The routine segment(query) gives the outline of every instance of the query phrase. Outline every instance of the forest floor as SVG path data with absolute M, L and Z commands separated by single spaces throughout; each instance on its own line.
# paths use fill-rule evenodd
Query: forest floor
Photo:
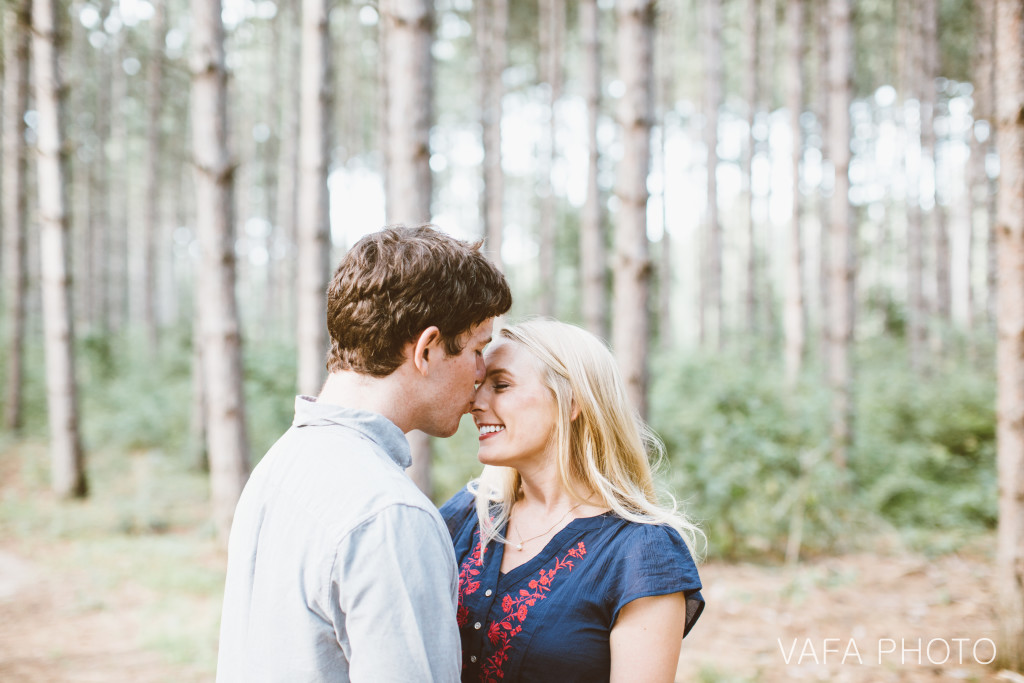
M 204 514 L 202 479 L 170 474 L 159 454 L 141 454 L 109 463 L 88 503 L 59 503 L 46 490 L 40 470 L 46 451 L 39 446 L 20 446 L 13 451 L 0 447 L 0 680 L 26 682 L 95 682 L 184 683 L 213 680 L 224 556 L 202 519 Z M 985 537 L 968 550 L 932 557 L 888 545 L 884 550 L 813 559 L 794 566 L 710 563 L 701 568 L 708 608 L 683 646 L 677 680 L 700 682 L 834 681 L 844 683 L 903 681 L 1007 681 L 1024 683 L 1024 678 L 978 664 L 991 659 L 996 597 L 992 590 L 992 537 Z

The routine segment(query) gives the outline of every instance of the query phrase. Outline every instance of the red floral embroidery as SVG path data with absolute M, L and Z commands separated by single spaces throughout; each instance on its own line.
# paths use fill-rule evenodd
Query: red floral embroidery
M 480 584 L 474 577 L 479 576 L 486 548 L 482 548 L 479 537 L 479 531 L 475 531 L 475 535 L 477 543 L 473 551 L 463 562 L 460 567 L 457 616 L 457 622 L 460 628 L 467 624 L 469 617 L 469 611 L 464 605 L 465 597 L 473 593 L 479 588 Z
M 562 569 L 572 570 L 574 563 L 570 558 L 581 559 L 586 553 L 585 545 L 581 540 L 577 546 L 569 550 L 563 558 L 556 558 L 554 568 L 540 570 L 537 579 L 529 581 L 528 586 L 531 590 L 520 589 L 517 597 L 507 593 L 502 599 L 501 606 L 505 615 L 502 619 L 489 623 L 487 632 L 488 638 L 497 649 L 483 664 L 480 673 L 480 680 L 489 683 L 496 683 L 504 677 L 504 667 L 508 660 L 512 639 L 522 631 L 522 626 L 528 616 L 529 608 L 535 605 L 538 600 L 543 600 L 551 589 L 551 585 L 556 574 Z M 460 573 L 460 608 L 462 602 L 461 575 Z M 464 561 L 463 568 L 468 567 Z

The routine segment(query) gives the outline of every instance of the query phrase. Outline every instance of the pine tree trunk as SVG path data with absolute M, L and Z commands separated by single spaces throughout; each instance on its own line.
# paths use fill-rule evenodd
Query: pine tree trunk
M 541 0 L 539 13 L 540 27 L 540 80 L 548 85 L 547 118 L 547 137 L 544 144 L 537 193 L 540 199 L 539 234 L 539 256 L 540 280 L 538 313 L 542 316 L 554 316 L 556 312 L 556 293 L 558 289 L 556 279 L 556 240 L 557 206 L 551 179 L 557 154 L 557 127 L 556 106 L 561 95 L 563 26 L 565 22 L 565 3 L 560 0 Z
M 109 270 L 108 293 L 111 330 L 120 332 L 127 322 L 128 294 L 131 290 L 128 274 L 128 204 L 131 193 L 129 189 L 127 117 L 123 105 L 127 98 L 127 77 L 123 65 L 126 53 L 124 47 L 127 37 L 122 30 L 121 34 L 108 38 L 114 45 L 110 67 L 111 99 L 109 112 L 110 124 L 108 183 L 108 222 L 106 226 L 109 252 L 106 257 L 106 266 Z
M 832 425 L 833 461 L 845 468 L 848 448 L 852 440 L 852 422 L 853 418 L 851 350 L 853 335 L 853 311 L 855 266 L 854 262 L 855 228 L 849 201 L 850 123 L 849 105 L 852 99 L 852 33 L 850 0 L 831 0 L 830 89 L 830 154 L 835 170 L 835 180 L 831 208 L 830 310 L 831 346 L 828 366 L 832 398 Z
M 999 491 L 999 516 L 997 549 L 998 641 L 997 651 L 1001 666 L 1024 673 L 1024 69 L 1024 8 L 1018 0 L 996 0 L 995 46 L 996 116 L 1000 162 L 1000 188 L 996 229 L 997 237 L 999 295 L 997 362 L 998 391 L 997 448 Z
M 5 268 L 9 316 L 5 413 L 5 427 L 12 432 L 18 432 L 22 425 L 23 353 L 24 348 L 27 294 L 27 219 L 28 197 L 24 115 L 28 108 L 31 19 L 31 0 L 19 0 L 3 7 L 4 37 L 3 147 L 2 192 Z
M 907 336 L 911 367 L 919 370 L 923 362 L 926 342 L 926 303 L 924 295 L 924 250 L 925 240 L 920 193 L 920 176 L 922 172 L 920 160 L 915 163 L 908 155 L 906 162 L 907 188 Z M 925 118 L 924 97 L 921 92 L 922 80 L 919 75 L 924 68 L 924 46 L 921 40 L 921 28 L 918 23 L 923 15 L 920 0 L 916 0 L 906 10 L 905 30 L 909 33 L 906 38 L 907 70 L 905 78 L 906 98 L 918 100 L 919 122 L 917 131 L 907 130 L 908 137 L 919 136 L 921 143 L 921 159 L 925 153 L 925 139 L 924 122 Z
M 803 101 L 803 78 L 802 65 L 804 53 L 803 28 L 804 0 L 790 0 L 787 9 L 787 22 L 789 26 L 790 55 L 787 104 L 793 137 L 792 160 L 792 210 L 790 220 L 790 242 L 788 246 L 785 322 L 785 341 L 786 383 L 791 388 L 795 386 L 801 372 L 805 347 L 805 301 L 803 285 L 803 248 L 800 221 L 801 198 L 800 185 L 800 167 L 803 139 L 800 120 Z
M 152 42 L 150 47 L 148 117 L 146 170 L 142 233 L 143 245 L 143 318 L 151 352 L 156 353 L 158 341 L 157 301 L 158 263 L 156 248 L 160 231 L 160 190 L 162 186 L 160 174 L 161 150 L 161 126 L 165 35 L 166 31 L 165 13 L 166 9 L 165 0 L 153 0 L 154 14 L 152 18 Z
M 830 345 L 830 329 L 831 309 L 829 293 L 829 261 L 831 249 L 830 230 L 830 209 L 828 201 L 823 192 L 819 190 L 815 200 L 819 226 L 818 268 L 817 273 L 817 290 L 820 298 L 819 305 L 818 331 L 819 355 L 822 361 L 822 366 L 827 368 Z M 817 0 L 815 4 L 817 13 L 817 26 L 816 37 L 818 54 L 817 61 L 817 94 L 816 111 L 819 122 L 823 161 L 829 160 L 830 120 L 829 66 L 830 60 L 830 17 L 829 0 Z
M 199 312 L 202 342 L 204 384 L 207 407 L 207 427 L 214 523 L 221 538 L 227 540 L 235 507 L 249 473 L 248 443 L 246 432 L 244 399 L 242 390 L 241 337 L 235 290 L 235 265 L 233 231 L 233 200 L 234 166 L 228 150 L 227 79 L 224 56 L 224 37 L 220 0 L 192 0 L 193 34 L 191 116 L 195 170 L 196 222 L 202 254 L 198 281 L 201 293 Z
M 431 52 L 434 25 L 432 4 L 426 0 L 384 0 L 381 4 L 382 27 L 386 38 L 387 72 L 387 181 L 386 210 L 388 223 L 420 224 L 431 219 L 432 178 L 429 163 L 430 151 L 429 134 L 433 116 L 433 60 Z M 429 437 L 421 432 L 415 431 L 408 434 L 413 460 L 409 475 L 425 494 L 431 495 L 431 446 Z
M 111 182 L 108 152 L 111 133 L 112 90 L 110 78 L 100 76 L 97 80 L 95 123 L 96 137 L 94 163 L 92 172 L 91 207 L 89 223 L 92 227 L 91 251 L 87 257 L 91 262 L 92 278 L 84 284 L 91 289 L 89 298 L 94 308 L 89 317 L 96 325 L 95 333 L 105 338 L 112 328 L 111 321 L 110 285 L 111 271 L 110 267 L 111 219 L 110 208 Z M 109 41 L 104 47 L 96 50 L 95 71 L 100 74 L 110 73 Z M 100 21 L 105 23 L 111 12 L 111 0 L 101 0 Z
M 477 3 L 477 47 L 480 58 L 480 73 L 483 162 L 483 192 L 481 196 L 481 215 L 484 223 L 485 253 L 498 267 L 502 267 L 501 251 L 504 229 L 504 191 L 505 181 L 502 165 L 501 147 L 502 143 L 501 124 L 503 113 L 503 99 L 505 91 L 503 77 L 507 62 L 508 0 L 482 0 Z
M 757 252 L 753 184 L 753 161 L 757 142 L 754 133 L 760 98 L 758 71 L 760 44 L 760 12 L 761 0 L 748 0 L 744 21 L 745 42 L 747 52 L 744 73 L 744 92 L 747 103 L 748 142 L 743 161 L 743 180 L 746 197 L 747 224 L 746 280 L 744 324 L 743 329 L 753 338 L 757 331 L 757 301 L 758 297 L 757 266 Z
M 653 40 L 655 3 L 651 0 L 625 0 L 617 4 L 617 46 L 619 77 L 624 85 L 624 93 L 619 102 L 618 116 L 622 134 L 622 157 L 618 170 L 616 193 L 620 203 L 616 223 L 615 243 L 616 261 L 614 291 L 613 346 L 630 401 L 644 417 L 647 412 L 649 321 L 649 297 L 651 270 L 646 217 L 648 198 L 647 182 L 650 160 L 650 130 L 653 113 Z
M 706 217 L 707 233 L 706 270 L 707 282 L 701 284 L 704 294 L 702 306 L 704 312 L 701 317 L 707 327 L 702 324 L 702 339 L 718 350 L 723 344 L 724 316 L 722 290 L 722 255 L 723 247 L 722 228 L 719 217 L 717 182 L 718 152 L 718 114 L 722 98 L 722 45 L 721 41 L 722 23 L 720 0 L 708 0 L 705 4 L 705 65 L 704 98 L 705 142 L 707 157 L 707 212 Z M 709 319 L 715 320 L 713 324 L 708 324 Z
M 581 282 L 584 327 L 602 338 L 608 338 L 607 301 L 606 287 L 607 275 L 607 257 L 601 193 L 598 181 L 599 151 L 597 135 L 601 90 L 600 11 L 596 0 L 581 0 L 579 7 L 580 34 L 583 52 L 583 62 L 582 89 L 587 108 L 587 145 L 588 149 L 587 192 L 581 215 L 580 238 Z
M 299 219 L 297 313 L 299 368 L 299 394 L 317 395 L 326 376 L 325 359 L 329 344 L 326 329 L 326 292 L 330 274 L 330 234 L 327 178 L 330 143 L 332 80 L 330 61 L 329 8 L 327 0 L 303 0 L 301 94 L 298 209 Z
M 673 285 L 674 274 L 671 233 L 669 227 L 669 213 L 667 207 L 669 192 L 667 161 L 669 113 L 674 107 L 674 80 L 675 72 L 672 57 L 675 47 L 671 34 L 676 25 L 676 18 L 666 6 L 660 6 L 657 25 L 658 62 L 657 69 L 660 74 L 660 98 L 659 171 L 662 180 L 661 193 L 661 212 L 662 234 L 660 242 L 658 272 L 658 335 L 659 347 L 664 351 L 670 350 L 674 345 Z
M 37 182 L 39 197 L 40 248 L 46 361 L 47 398 L 50 428 L 51 474 L 54 491 L 62 497 L 85 497 L 87 490 L 83 452 L 80 439 L 71 311 L 66 198 L 66 160 L 64 156 L 64 89 L 58 64 L 61 50 L 63 12 L 59 11 L 57 0 L 36 0 L 32 6 L 35 83 L 35 104 L 38 113 L 37 144 L 38 157 Z
M 297 212 L 298 141 L 299 137 L 298 108 L 299 96 L 301 33 L 298 29 L 294 4 L 285 4 L 280 15 L 284 45 L 283 68 L 285 72 L 284 94 L 281 98 L 281 119 L 276 192 L 275 241 L 270 256 L 275 265 L 268 275 L 269 297 L 274 313 L 270 318 L 276 322 L 277 336 L 285 335 L 285 339 L 292 339 L 291 325 L 284 322 L 296 319 L 295 289 L 292 285 L 296 280 L 293 251 L 297 242 Z

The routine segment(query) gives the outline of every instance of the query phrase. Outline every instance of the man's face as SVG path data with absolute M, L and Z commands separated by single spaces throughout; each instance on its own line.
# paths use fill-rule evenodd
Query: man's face
M 444 437 L 452 436 L 457 430 L 462 416 L 470 411 L 475 395 L 475 387 L 485 379 L 483 351 L 492 338 L 493 318 L 471 328 L 463 337 L 467 340 L 461 352 L 456 355 L 447 355 L 443 350 L 443 343 L 436 349 L 441 357 L 437 361 L 431 359 L 430 373 L 433 387 L 433 398 L 427 408 L 422 430 L 433 436 Z

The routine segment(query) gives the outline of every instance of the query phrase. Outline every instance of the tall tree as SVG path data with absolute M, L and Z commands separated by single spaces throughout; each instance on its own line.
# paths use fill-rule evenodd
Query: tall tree
M 905 34 L 905 70 L 903 78 L 906 98 L 917 100 L 919 116 L 916 130 L 908 131 L 908 136 L 916 136 L 909 144 L 921 143 L 922 154 L 916 158 L 906 155 L 907 193 L 906 203 L 907 223 L 907 324 L 908 350 L 912 368 L 919 368 L 923 360 L 926 337 L 926 304 L 924 296 L 924 252 L 925 236 L 920 196 L 921 159 L 925 146 L 923 122 L 925 117 L 921 88 L 923 80 L 919 75 L 924 69 L 923 48 L 920 21 L 920 0 L 900 6 L 902 30 Z
M 317 395 L 325 378 L 325 359 L 328 346 L 326 327 L 326 291 L 330 275 L 330 237 L 328 189 L 327 185 L 331 119 L 331 77 L 329 19 L 329 0 L 303 0 L 302 45 L 298 211 L 298 261 L 297 318 L 299 365 L 298 385 L 300 394 Z
M 546 104 L 547 123 L 547 135 L 543 147 L 542 160 L 537 192 L 540 198 L 539 235 L 540 296 L 538 310 L 542 316 L 554 316 L 556 311 L 556 294 L 557 204 L 552 181 L 552 175 L 557 154 L 557 123 L 556 108 L 562 92 L 562 48 L 566 9 L 563 0 L 541 0 L 539 13 L 540 31 L 540 80 L 547 85 L 548 100 Z
M 705 41 L 704 100 L 705 142 L 707 159 L 706 228 L 706 248 L 702 273 L 701 332 L 702 342 L 713 343 L 716 348 L 721 348 L 724 328 L 724 313 L 722 291 L 722 266 L 723 246 L 722 227 L 719 216 L 717 184 L 719 110 L 722 98 L 722 20 L 720 0 L 708 0 L 704 3 Z M 713 326 L 709 321 L 709 317 L 714 320 Z
M 486 254 L 498 267 L 502 267 L 501 251 L 504 229 L 504 191 L 505 181 L 502 165 L 502 144 L 501 123 L 503 115 L 503 99 L 505 91 L 503 77 L 507 62 L 508 0 L 481 0 L 476 3 L 477 19 L 477 48 L 480 59 L 480 100 L 482 125 L 483 169 L 483 191 L 481 197 L 481 215 L 483 220 Z
M 162 136 L 161 127 L 164 61 L 164 49 L 166 38 L 166 0 L 153 0 L 152 34 L 149 57 L 148 80 L 147 150 L 146 159 L 142 237 L 143 267 L 143 288 L 142 301 L 144 325 L 151 350 L 156 350 L 158 339 L 157 300 L 158 267 L 157 248 L 160 232 L 159 218 L 160 214 Z
M 51 474 L 54 491 L 62 497 L 84 497 L 88 491 L 80 436 L 74 354 L 74 332 L 72 327 L 66 191 L 66 162 L 64 146 L 64 86 L 59 66 L 62 43 L 62 20 L 66 13 L 59 11 L 57 0 L 36 0 L 32 5 L 35 100 L 38 116 L 37 139 L 37 181 L 39 200 L 40 247 L 46 365 L 47 398 L 50 429 Z
M 124 67 L 128 34 L 127 28 L 122 26 L 108 38 L 112 46 L 110 69 L 110 106 L 107 112 L 109 117 L 110 135 L 107 146 L 108 155 L 108 191 L 105 199 L 108 203 L 108 223 L 100 227 L 107 232 L 108 252 L 105 257 L 109 272 L 108 291 L 110 322 L 113 331 L 121 331 L 128 319 L 128 295 L 130 290 L 128 244 L 129 199 L 132 194 L 128 189 L 133 177 L 128 173 L 129 141 L 126 103 L 128 98 L 127 75 Z
M 851 346 L 853 336 L 855 257 L 855 230 L 849 198 L 850 124 L 850 103 L 852 99 L 852 32 L 850 0 L 830 0 L 831 32 L 829 83 L 830 101 L 830 133 L 829 154 L 835 170 L 835 180 L 831 206 L 830 263 L 830 351 L 828 363 L 832 402 L 832 424 L 833 460 L 844 468 L 847 461 L 847 451 L 852 439 L 852 422 L 853 418 Z
M 380 3 L 387 58 L 387 150 L 386 211 L 388 224 L 401 223 L 417 224 L 427 222 L 431 219 L 432 179 L 429 163 L 430 154 L 429 137 L 433 114 L 433 61 L 431 49 L 434 23 L 432 3 L 427 0 L 384 0 Z M 415 431 L 408 434 L 413 460 L 409 475 L 429 497 L 431 490 L 431 447 L 429 437 L 421 432 Z
M 999 641 L 997 651 L 1004 667 L 1024 672 L 1024 67 L 1024 6 L 1017 0 L 996 0 L 995 58 L 996 72 L 996 110 L 1000 164 L 1000 183 L 997 220 L 999 294 L 997 361 L 998 393 L 997 453 L 999 486 L 999 516 L 997 550 L 997 578 Z
M 282 253 L 287 255 L 297 240 L 297 199 L 299 116 L 298 112 L 300 72 L 301 31 L 297 29 L 296 9 L 293 3 L 283 3 L 277 19 L 280 23 L 275 33 L 282 34 L 283 52 L 281 70 L 286 74 L 282 87 L 285 95 L 280 98 L 280 118 L 276 196 L 276 212 L 274 218 L 273 239 L 270 260 L 273 264 L 268 274 L 268 304 L 274 312 L 268 319 L 278 321 L 275 326 L 279 332 L 291 328 L 281 321 L 296 319 L 292 315 L 296 290 L 289 283 L 295 283 L 294 259 L 289 256 L 281 258 Z
M 655 4 L 653 0 L 623 0 L 617 4 L 617 48 L 619 77 L 625 88 L 618 105 L 618 116 L 622 134 L 622 157 L 619 165 L 615 192 L 620 202 L 615 237 L 616 265 L 614 286 L 613 345 L 618 363 L 626 383 L 629 398 L 643 416 L 647 412 L 649 299 L 651 269 L 646 219 L 648 199 L 647 179 L 650 165 L 650 131 L 653 112 L 653 44 Z
M 581 215 L 580 238 L 581 286 L 584 326 L 593 333 L 605 339 L 608 335 L 606 281 L 607 277 L 607 257 L 601 193 L 599 182 L 599 151 L 597 134 L 601 95 L 600 11 L 596 0 L 581 0 L 579 7 L 579 28 L 582 45 L 582 87 L 587 109 L 587 141 L 588 155 L 587 178 L 587 193 Z
M 747 223 L 746 281 L 745 302 L 745 331 L 753 336 L 757 327 L 757 254 L 753 184 L 752 179 L 756 142 L 755 127 L 760 99 L 760 81 L 758 71 L 760 44 L 760 13 L 761 0 L 748 0 L 747 10 L 744 16 L 744 27 L 746 49 L 743 79 L 743 90 L 747 105 L 748 136 L 743 162 L 743 180 L 746 197 Z
M 823 160 L 829 160 L 828 142 L 830 138 L 830 94 L 829 90 L 830 34 L 831 19 L 829 5 L 829 0 L 816 0 L 814 4 L 817 18 L 817 27 L 815 34 L 817 57 L 816 81 L 818 86 L 815 107 L 815 112 L 819 125 Z M 819 227 L 818 267 L 817 272 L 817 287 L 813 288 L 819 294 L 818 338 L 820 358 L 824 361 L 829 357 L 829 327 L 830 323 L 829 278 L 829 255 L 831 250 L 830 233 L 830 204 L 824 192 L 819 189 L 816 199 L 816 210 Z M 827 361 L 821 364 L 827 367 Z
M 804 0 L 790 0 L 787 6 L 787 18 L 789 37 L 789 75 L 787 85 L 787 104 L 792 132 L 792 206 L 790 220 L 790 238 L 788 248 L 786 274 L 787 279 L 785 317 L 785 359 L 787 384 L 792 387 L 796 384 L 801 371 L 805 347 L 805 302 L 803 282 L 803 244 L 800 220 L 802 201 L 800 187 L 800 164 L 803 152 L 803 138 L 801 124 L 803 97 L 804 15 Z
M 202 338 L 203 376 L 207 409 L 207 435 L 214 523 L 222 539 L 229 533 L 234 510 L 249 473 L 248 443 L 245 426 L 245 404 L 242 390 L 241 337 L 235 290 L 235 268 L 233 204 L 234 164 L 228 149 L 227 85 L 221 0 L 192 0 L 192 68 L 191 117 L 196 205 L 196 226 L 202 253 L 198 282 L 201 293 L 198 315 Z
M 7 282 L 9 316 L 5 416 L 6 429 L 19 431 L 22 421 L 22 395 L 27 286 L 27 255 L 26 251 L 27 203 L 25 134 L 25 113 L 28 109 L 31 20 L 31 0 L 21 0 L 5 5 L 3 15 L 4 46 L 3 139 L 3 223 L 6 233 L 3 237 L 5 262 L 4 271 Z
M 662 350 L 670 350 L 674 344 L 673 287 L 673 258 L 668 205 L 669 189 L 667 168 L 668 130 L 670 114 L 674 106 L 674 81 L 675 71 L 672 57 L 675 47 L 673 35 L 676 25 L 676 19 L 667 5 L 660 5 L 656 38 L 658 53 L 659 88 L 658 93 L 660 118 L 659 133 L 659 173 L 661 177 L 661 214 L 662 234 L 659 247 L 658 280 L 658 341 Z

